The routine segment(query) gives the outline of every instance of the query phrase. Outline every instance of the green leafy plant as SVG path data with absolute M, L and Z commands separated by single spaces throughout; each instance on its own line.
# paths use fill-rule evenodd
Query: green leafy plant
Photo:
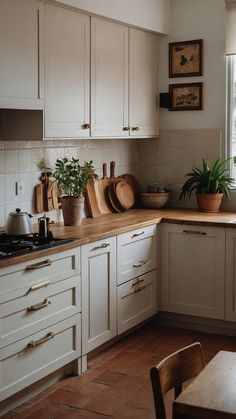
M 226 165 L 228 159 L 222 162 L 219 158 L 214 162 L 212 166 L 207 162 L 203 158 L 202 169 L 194 167 L 191 172 L 186 174 L 185 177 L 189 177 L 188 178 L 181 188 L 180 199 L 185 197 L 186 195 L 190 197 L 193 191 L 203 194 L 212 194 L 223 193 L 228 199 L 230 191 L 230 186 L 236 181 L 230 177 L 229 170 Z
M 95 173 L 92 160 L 88 162 L 85 161 L 83 165 L 80 165 L 79 160 L 72 157 L 71 159 L 64 157 L 64 158 L 56 160 L 55 169 L 53 176 L 57 181 L 60 191 L 64 196 L 79 197 L 84 196 L 86 186 L 89 179 L 98 177 Z

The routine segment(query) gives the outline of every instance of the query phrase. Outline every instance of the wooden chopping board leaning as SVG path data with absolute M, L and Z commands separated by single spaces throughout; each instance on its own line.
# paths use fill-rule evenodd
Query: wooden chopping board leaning
M 60 208 L 60 205 L 58 199 L 58 191 L 57 182 L 50 179 L 51 176 L 51 172 L 43 172 L 41 178 L 42 183 L 35 186 L 35 210 L 37 213 L 41 213 L 47 211 L 49 211 Z

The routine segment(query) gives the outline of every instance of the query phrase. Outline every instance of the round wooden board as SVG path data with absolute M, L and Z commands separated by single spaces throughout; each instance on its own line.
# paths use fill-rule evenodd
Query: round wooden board
M 113 184 L 116 182 L 113 182 L 109 184 L 108 187 L 107 192 L 108 190 L 108 195 L 111 205 L 114 210 L 114 211 L 119 213 L 123 211 L 119 205 L 119 202 L 118 204 L 115 194 L 114 196 Z
M 129 183 L 126 181 L 121 180 L 116 182 L 114 191 L 117 199 L 122 208 L 126 209 L 127 210 L 133 207 L 135 203 L 135 195 L 133 190 Z

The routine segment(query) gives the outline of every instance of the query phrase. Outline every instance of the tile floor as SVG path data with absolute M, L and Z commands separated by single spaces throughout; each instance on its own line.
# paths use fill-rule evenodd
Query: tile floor
M 68 419 L 86 418 L 93 419 L 155 419 L 155 415 L 148 369 L 169 354 L 195 341 L 200 341 L 203 347 L 206 363 L 221 349 L 236 351 L 236 337 L 230 337 L 156 326 L 155 322 L 151 322 L 113 346 L 91 359 L 88 364 L 88 371 L 79 377 L 68 377 L 2 417 L 6 419 L 17 419 L 21 418 L 34 419 L 55 419 L 59 418 Z M 166 394 L 166 404 L 168 415 L 168 419 L 171 418 L 171 410 L 172 394 Z

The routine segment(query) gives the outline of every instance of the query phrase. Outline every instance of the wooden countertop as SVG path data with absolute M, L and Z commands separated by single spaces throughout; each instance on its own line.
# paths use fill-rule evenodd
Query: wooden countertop
M 109 214 L 96 218 L 85 218 L 80 227 L 68 226 L 64 226 L 62 222 L 51 226 L 54 237 L 67 238 L 74 238 L 73 242 L 49 249 L 42 250 L 13 258 L 6 259 L 0 261 L 0 268 L 40 257 L 48 256 L 48 255 L 76 247 L 84 244 L 116 235 L 132 230 L 153 224 L 157 224 L 163 222 L 187 224 L 204 225 L 224 227 L 236 227 L 236 212 L 223 211 L 214 214 L 206 213 L 202 213 L 196 210 L 184 209 L 165 209 L 161 210 L 139 209 L 134 209 L 119 214 L 115 213 Z M 39 228 L 36 224 L 35 231 Z

